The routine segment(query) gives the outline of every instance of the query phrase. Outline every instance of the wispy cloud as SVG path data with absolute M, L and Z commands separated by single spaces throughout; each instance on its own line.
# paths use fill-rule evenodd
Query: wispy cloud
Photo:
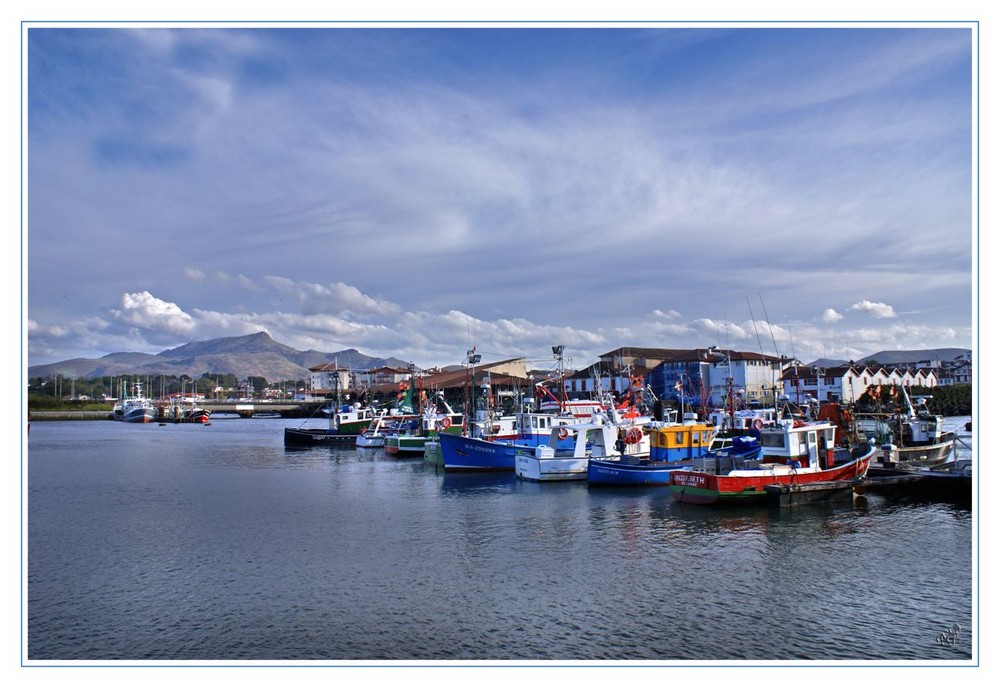
M 470 346 L 469 325 L 498 353 L 565 342 L 591 354 L 623 344 L 666 346 L 757 342 L 744 302 L 747 292 L 764 292 L 798 349 L 818 355 L 846 346 L 851 313 L 911 323 L 915 339 L 968 344 L 971 322 L 970 39 L 965 30 L 629 30 L 539 33 L 394 30 L 145 29 L 34 30 L 29 40 L 29 308 L 36 326 L 28 332 L 32 358 L 59 357 L 73 337 L 57 337 L 58 327 L 76 331 L 80 354 L 125 341 L 154 349 L 171 337 L 208 338 L 266 329 L 285 344 L 331 349 L 340 344 L 399 355 L 407 345 L 423 362 L 450 361 Z M 832 303 L 809 336 L 795 332 L 825 303 Z M 929 266 L 919 284 L 911 279 L 913 265 Z

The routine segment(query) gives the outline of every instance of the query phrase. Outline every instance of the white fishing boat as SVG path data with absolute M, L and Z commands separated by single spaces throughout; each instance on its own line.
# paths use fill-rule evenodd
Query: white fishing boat
M 589 460 L 632 459 L 648 458 L 649 452 L 649 438 L 640 425 L 623 425 L 615 422 L 605 414 L 594 414 L 589 421 L 562 425 L 551 428 L 547 442 L 531 448 L 525 447 L 518 450 L 515 456 L 515 473 L 520 478 L 537 481 L 587 480 Z M 567 441 L 572 441 L 572 449 L 567 450 L 559 448 Z
M 132 390 L 132 394 L 121 399 L 115 406 L 113 410 L 113 417 L 117 420 L 132 423 L 142 423 L 155 422 L 157 415 L 156 409 L 152 400 L 144 396 L 141 382 L 134 382 Z

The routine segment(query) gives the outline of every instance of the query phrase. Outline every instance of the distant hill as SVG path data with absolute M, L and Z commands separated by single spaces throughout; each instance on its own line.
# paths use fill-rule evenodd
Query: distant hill
M 275 341 L 265 331 L 250 335 L 194 342 L 156 354 L 129 352 L 109 354 L 98 359 L 72 359 L 61 362 L 29 367 L 28 377 L 47 377 L 57 375 L 68 378 L 92 378 L 104 376 L 137 375 L 187 375 L 196 379 L 205 373 L 232 373 L 241 379 L 251 376 L 261 376 L 270 381 L 308 379 L 310 367 L 335 362 L 343 367 L 360 370 L 385 366 L 405 368 L 409 363 L 395 358 L 378 358 L 365 355 L 353 348 L 338 352 L 300 351 Z
M 971 353 L 971 349 L 955 348 L 942 348 L 938 349 L 882 351 L 854 360 L 858 364 L 866 364 L 871 361 L 875 361 L 883 365 L 894 365 L 931 360 L 951 361 L 964 354 Z M 850 361 L 838 359 L 818 359 L 807 365 L 826 368 L 847 365 Z

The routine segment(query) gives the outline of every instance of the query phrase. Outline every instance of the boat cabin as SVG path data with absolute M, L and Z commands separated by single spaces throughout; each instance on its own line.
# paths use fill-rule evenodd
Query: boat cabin
M 773 428 L 766 428 L 760 432 L 760 443 L 763 449 L 761 463 L 779 463 L 797 467 L 810 467 L 824 469 L 832 467 L 834 463 L 835 449 L 836 426 L 826 421 L 805 422 L 801 421 L 784 421 Z

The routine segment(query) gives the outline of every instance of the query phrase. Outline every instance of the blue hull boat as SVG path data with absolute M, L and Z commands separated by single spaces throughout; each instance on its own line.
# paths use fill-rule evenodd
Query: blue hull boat
M 672 462 L 650 461 L 642 461 L 634 463 L 615 460 L 599 460 L 591 459 L 588 464 L 587 479 L 589 485 L 606 486 L 639 486 L 670 485 L 670 474 L 677 470 L 688 468 L 692 465 L 692 461 Z
M 518 453 L 533 454 L 536 446 L 547 443 L 548 435 L 537 435 L 521 436 L 515 439 L 500 439 L 488 440 L 452 434 L 441 433 L 438 438 L 440 445 L 441 461 L 445 471 L 514 471 Z M 557 448 L 561 450 L 574 447 L 572 437 L 558 440 Z
M 441 434 L 438 439 L 440 447 L 442 465 L 446 471 L 514 471 L 516 454 L 518 447 L 513 440 L 487 440 L 450 434 Z
M 671 484 L 671 476 L 675 471 L 690 470 L 697 463 L 699 469 L 709 465 L 721 470 L 724 465 L 740 464 L 760 458 L 763 451 L 756 437 L 743 436 L 734 438 L 732 445 L 724 449 L 706 451 L 696 459 L 670 462 L 652 460 L 644 461 L 590 460 L 587 475 L 588 485 L 621 486 L 651 486 L 660 485 L 667 486 Z

